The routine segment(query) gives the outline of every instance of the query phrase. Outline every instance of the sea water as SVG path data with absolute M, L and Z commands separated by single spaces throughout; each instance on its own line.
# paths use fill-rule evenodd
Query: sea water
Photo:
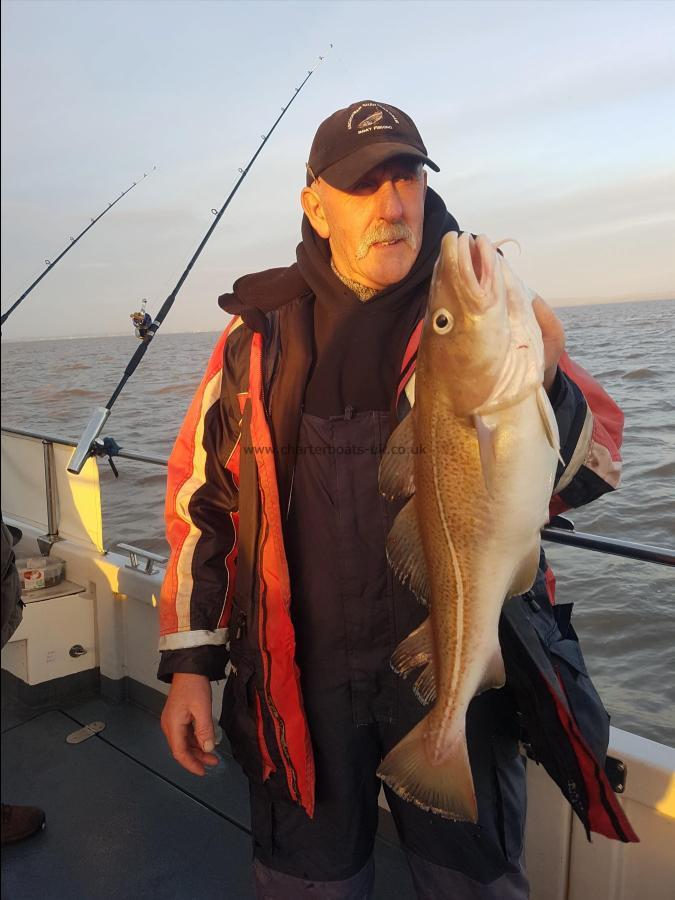
M 595 376 L 625 412 L 623 481 L 619 490 L 569 514 L 577 530 L 674 548 L 675 544 L 675 302 L 663 301 L 560 308 L 556 310 L 566 326 L 569 354 Z M 546 543 L 546 551 L 557 578 L 558 600 L 574 603 L 574 621 L 592 677 L 617 726 L 675 747 L 675 569 Z M 138 342 L 131 336 L 14 343 L 2 341 L 2 424 L 78 440 L 94 408 L 107 402 Z M 167 456 L 218 337 L 216 333 L 166 334 L 160 332 L 115 405 L 104 431 L 125 449 Z M 106 462 L 100 461 L 106 547 L 120 541 L 162 553 L 168 552 L 163 533 L 164 468 L 119 459 L 120 478 L 116 480 Z

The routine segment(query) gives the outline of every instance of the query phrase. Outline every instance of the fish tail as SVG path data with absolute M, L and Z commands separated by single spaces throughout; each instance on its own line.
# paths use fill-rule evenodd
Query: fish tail
M 432 764 L 428 749 L 428 716 L 391 750 L 380 765 L 377 775 L 398 795 L 424 809 L 440 815 L 446 818 L 476 823 L 478 818 L 475 792 L 466 743 L 463 733 L 453 744 L 439 764 Z

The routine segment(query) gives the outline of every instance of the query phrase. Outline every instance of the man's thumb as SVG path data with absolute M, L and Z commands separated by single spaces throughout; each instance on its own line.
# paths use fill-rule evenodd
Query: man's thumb
M 215 745 L 213 724 L 209 716 L 207 721 L 201 723 L 195 727 L 195 731 L 197 739 L 204 752 L 213 752 Z

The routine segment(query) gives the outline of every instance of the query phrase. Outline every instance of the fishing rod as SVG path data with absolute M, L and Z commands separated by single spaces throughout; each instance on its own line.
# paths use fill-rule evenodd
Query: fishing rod
M 0 325 L 4 325 L 11 314 L 22 302 L 40 282 L 75 245 L 102 217 L 136 186 L 139 182 L 135 181 L 124 191 L 97 216 L 91 219 L 90 223 L 75 237 L 70 236 L 70 242 L 66 247 L 53 261 L 45 260 L 46 268 L 38 277 L 23 293 L 0 318 Z M 149 173 L 144 173 L 141 181 L 147 177 Z M 154 165 L 152 171 L 156 169 Z
M 309 71 L 286 105 L 281 107 L 281 112 L 268 132 L 262 135 L 262 141 L 246 166 L 239 169 L 240 176 L 219 211 L 212 209 L 215 218 L 198 247 L 153 321 L 148 327 L 139 346 L 128 363 L 123 376 L 106 405 L 95 409 L 89 422 L 67 468 L 69 472 L 76 474 L 80 473 L 88 457 L 93 453 L 101 453 L 100 443 L 97 439 L 110 414 L 113 405 L 127 382 L 141 361 L 151 342 L 174 303 L 178 293 L 221 218 L 265 145 L 290 107 L 312 75 L 321 64 L 325 57 L 319 56 L 319 64 Z M 102 455 L 107 455 L 111 463 L 111 457 L 104 449 Z

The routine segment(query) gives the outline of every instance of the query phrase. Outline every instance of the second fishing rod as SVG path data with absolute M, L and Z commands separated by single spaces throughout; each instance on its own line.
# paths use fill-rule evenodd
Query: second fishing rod
M 59 262 L 100 219 L 105 215 L 119 202 L 136 187 L 139 182 L 135 181 L 125 190 L 98 215 L 91 219 L 90 223 L 75 237 L 70 236 L 70 242 L 65 248 L 53 261 L 45 260 L 46 268 L 28 287 L 0 318 L 0 325 L 4 325 L 9 317 L 29 295 L 32 291 L 43 279 Z M 144 173 L 141 181 L 148 177 L 148 173 Z M 152 172 L 156 170 L 156 166 L 153 166 Z
M 108 455 L 107 449 L 97 445 L 97 440 L 117 398 L 141 361 L 155 335 L 171 309 L 181 288 L 233 198 L 269 139 L 305 85 L 325 58 L 320 55 L 318 63 L 314 68 L 309 70 L 304 78 L 280 113 L 267 133 L 263 134 L 261 142 L 246 166 L 239 170 L 239 177 L 220 209 L 214 211 L 215 217 L 199 245 L 143 337 L 142 342 L 129 361 L 122 377 L 106 405 L 95 409 L 75 450 L 68 466 L 68 471 L 74 474 L 80 473 L 88 457 L 96 452 Z

